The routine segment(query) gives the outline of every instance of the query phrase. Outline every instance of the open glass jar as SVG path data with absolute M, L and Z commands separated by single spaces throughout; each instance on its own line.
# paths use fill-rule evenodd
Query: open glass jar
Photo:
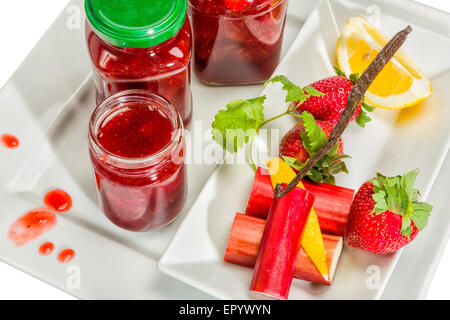
M 200 81 L 210 84 L 219 85 L 260 83 L 268 80 L 279 63 L 285 24 L 288 0 L 189 0 L 189 13 L 193 26 L 194 48 L 194 71 Z
M 86 37 L 88 49 L 93 65 L 93 77 L 95 82 L 97 103 L 118 92 L 130 89 L 144 89 L 161 95 L 170 101 L 176 108 L 180 114 L 185 125 L 189 125 L 192 114 L 192 99 L 190 75 L 191 43 L 191 30 L 189 20 L 187 16 L 187 5 L 186 0 L 85 0 L 85 7 L 87 16 L 86 31 Z
M 185 145 L 182 120 L 175 108 L 165 99 L 158 95 L 142 90 L 126 90 L 108 98 L 98 106 L 91 117 L 89 129 L 89 149 L 98 191 L 99 201 L 106 217 L 119 227 L 132 231 L 147 231 L 162 227 L 173 221 L 184 206 L 186 195 L 186 184 L 184 158 Z

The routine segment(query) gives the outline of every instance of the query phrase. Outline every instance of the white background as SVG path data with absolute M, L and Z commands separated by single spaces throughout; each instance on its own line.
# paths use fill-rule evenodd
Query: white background
M 0 51 L 0 88 L 4 85 L 11 75 L 49 27 L 69 1 L 63 0 L 14 0 L 14 1 L 0 1 L 0 38 L 2 43 Z M 69 295 L 1 262 L 0 263 L 0 299 L 75 299 Z M 450 299 L 450 290 L 447 289 L 450 285 L 450 247 L 447 247 L 430 288 L 427 298 L 432 299 Z M 416 0 L 419 2 L 450 12 L 450 0 Z

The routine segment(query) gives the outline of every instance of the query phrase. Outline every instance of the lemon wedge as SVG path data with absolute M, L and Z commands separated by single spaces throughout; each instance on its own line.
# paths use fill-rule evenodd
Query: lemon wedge
M 373 83 L 369 88 L 366 94 L 365 99 L 368 103 L 380 108 L 391 109 L 402 109 L 415 105 L 429 97 L 432 92 L 432 85 L 421 70 L 412 61 L 403 51 L 399 50 L 391 61 L 384 68 Z M 347 21 L 337 42 L 337 59 L 339 68 L 348 75 L 355 73 L 361 74 L 369 65 L 376 56 L 390 39 L 374 26 L 361 17 L 353 17 Z

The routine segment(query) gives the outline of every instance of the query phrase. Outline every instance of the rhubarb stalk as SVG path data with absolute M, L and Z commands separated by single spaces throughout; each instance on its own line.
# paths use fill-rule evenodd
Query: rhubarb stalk
M 295 267 L 300 248 L 303 232 L 312 206 L 314 201 L 314 196 L 309 192 L 301 188 L 295 187 L 284 197 L 273 201 L 267 220 L 263 234 L 256 261 L 252 280 L 250 288 L 250 293 L 261 295 L 272 298 L 286 300 L 288 297 L 293 277 Z M 283 183 L 282 187 L 288 186 Z
M 258 167 L 256 171 L 255 176 L 248 203 L 246 210 L 246 214 L 262 218 L 266 218 L 272 204 L 273 200 L 273 188 L 271 182 L 270 176 L 268 170 L 261 167 Z
M 318 218 L 322 233 L 340 236 L 344 236 L 349 217 L 350 210 L 354 195 L 354 190 L 347 188 L 337 186 L 323 183 L 310 183 L 306 179 L 302 181 L 306 189 L 312 193 L 315 197 L 314 206 L 315 212 Z M 266 219 L 273 200 L 273 189 L 268 170 L 259 167 L 255 175 L 253 186 L 249 199 L 246 211 L 246 214 L 264 219 Z
M 253 268 L 255 264 L 265 225 L 266 221 L 263 219 L 242 214 L 237 212 L 234 220 L 229 237 L 224 257 L 224 261 L 246 267 Z M 343 246 L 343 242 L 342 237 L 324 234 L 323 236 L 326 255 L 326 261 L 329 272 L 329 280 L 324 279 L 312 261 L 307 255 L 303 249 L 301 249 L 297 258 L 294 274 L 294 278 L 303 280 L 314 283 L 318 283 L 328 285 L 332 283 Z

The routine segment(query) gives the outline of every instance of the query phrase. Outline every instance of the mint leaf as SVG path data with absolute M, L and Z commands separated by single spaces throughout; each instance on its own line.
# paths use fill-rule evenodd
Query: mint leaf
M 228 104 L 225 110 L 221 110 L 216 114 L 214 122 L 212 124 L 212 129 L 213 139 L 218 143 L 223 146 L 224 149 L 232 153 L 243 147 L 249 140 L 251 138 L 256 135 L 260 125 L 264 122 L 263 105 L 266 98 L 265 96 L 253 99 L 245 100 L 236 100 Z
M 325 145 L 327 144 L 328 138 L 324 131 L 320 127 L 315 120 L 313 116 L 309 113 L 305 111 L 301 114 L 305 130 L 301 132 L 301 137 L 305 148 L 311 157 L 312 156 Z
M 309 98 L 309 95 L 305 93 L 305 90 L 291 82 L 287 77 L 283 75 L 279 75 L 269 80 L 265 83 L 265 87 L 270 83 L 274 83 L 278 82 L 282 84 L 282 88 L 286 91 L 287 91 L 286 102 L 297 102 L 302 103 Z
M 292 82 L 284 75 L 279 75 L 269 80 L 265 83 L 265 87 L 270 83 L 277 83 L 277 82 L 282 84 L 282 87 L 287 93 L 285 102 L 298 102 L 296 103 L 301 104 L 305 101 L 312 96 L 318 97 L 324 94 L 312 87 L 308 86 L 304 88 L 304 89 L 296 85 Z
M 370 122 L 372 120 L 362 108 L 360 112 L 358 115 L 355 120 L 358 125 L 363 128 L 365 128 L 366 123 Z
M 345 73 L 340 69 L 336 66 L 333 66 L 333 68 L 337 75 L 340 76 L 347 77 Z

